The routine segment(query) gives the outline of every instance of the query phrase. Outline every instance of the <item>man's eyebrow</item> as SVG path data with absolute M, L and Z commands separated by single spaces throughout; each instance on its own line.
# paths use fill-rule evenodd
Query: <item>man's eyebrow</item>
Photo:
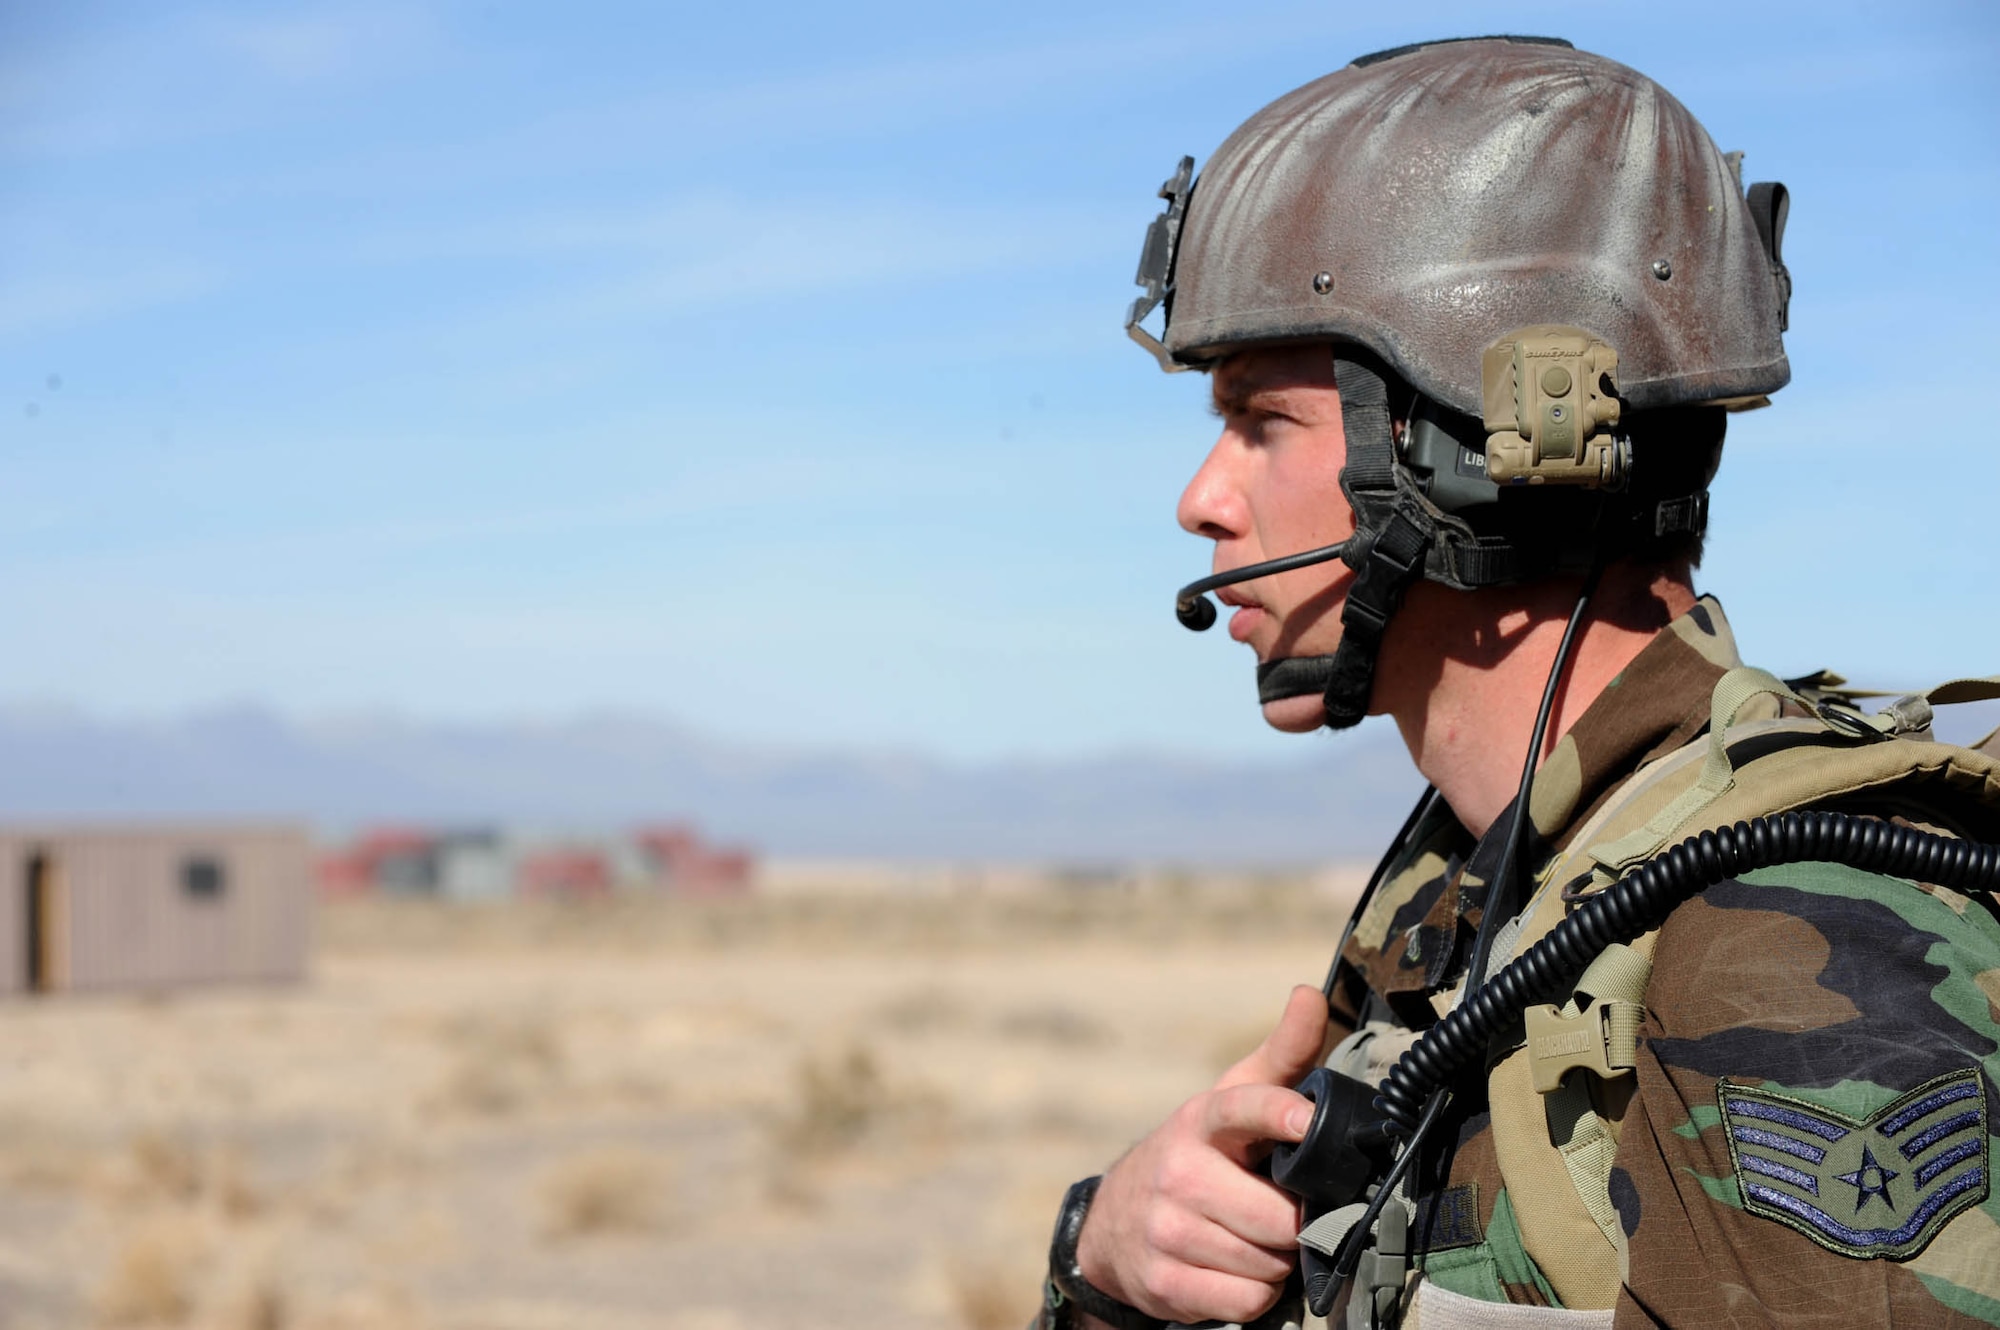
M 1218 381 L 1212 381 L 1210 410 L 1213 414 L 1225 416 L 1247 411 L 1261 404 L 1283 413 L 1291 402 L 1291 384 L 1252 381 L 1245 383 L 1232 383 L 1225 387 Z

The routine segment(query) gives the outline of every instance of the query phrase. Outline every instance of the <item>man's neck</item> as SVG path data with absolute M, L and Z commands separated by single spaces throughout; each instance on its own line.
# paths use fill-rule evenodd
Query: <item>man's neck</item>
M 1575 579 L 1467 593 L 1424 583 L 1414 587 L 1385 639 L 1375 702 L 1393 716 L 1416 764 L 1470 831 L 1481 836 L 1515 798 L 1537 711 L 1581 582 Z M 1537 761 L 1544 759 L 1563 735 L 1660 629 L 1695 603 L 1687 575 L 1620 563 L 1606 569 L 1565 671 Z

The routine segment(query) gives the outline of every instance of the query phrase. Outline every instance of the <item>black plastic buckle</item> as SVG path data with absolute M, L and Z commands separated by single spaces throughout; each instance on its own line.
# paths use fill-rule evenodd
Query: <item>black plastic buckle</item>
M 1369 644 L 1377 641 L 1402 600 L 1410 582 L 1420 573 L 1429 540 L 1429 532 L 1398 506 L 1383 529 L 1375 535 L 1357 569 L 1357 578 L 1347 597 L 1341 620 L 1349 632 L 1368 634 Z
M 1654 537 L 1659 537 L 1678 532 L 1702 533 L 1707 526 L 1709 505 L 1709 491 L 1703 491 L 1676 499 L 1661 501 L 1656 505 L 1654 515 Z

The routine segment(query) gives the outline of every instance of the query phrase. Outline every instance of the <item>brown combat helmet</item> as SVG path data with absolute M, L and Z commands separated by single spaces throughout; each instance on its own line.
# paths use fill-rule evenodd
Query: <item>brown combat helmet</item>
M 1149 242 L 1139 277 L 1149 294 L 1136 302 L 1127 327 L 1170 368 L 1201 368 L 1249 344 L 1328 339 L 1370 348 L 1419 392 L 1459 413 L 1481 414 L 1481 350 L 1516 329 L 1552 323 L 1582 328 L 1617 349 L 1620 397 L 1635 412 L 1694 403 L 1755 405 L 1790 379 L 1782 341 L 1790 283 L 1779 256 L 1787 200 L 1782 185 L 1741 186 L 1739 155 L 1721 153 L 1698 121 L 1668 91 L 1635 70 L 1553 39 L 1497 37 L 1427 43 L 1366 56 L 1273 102 L 1234 131 L 1189 189 L 1190 161 L 1161 192 L 1170 201 Z M 1164 298 L 1168 324 L 1157 342 L 1137 321 Z

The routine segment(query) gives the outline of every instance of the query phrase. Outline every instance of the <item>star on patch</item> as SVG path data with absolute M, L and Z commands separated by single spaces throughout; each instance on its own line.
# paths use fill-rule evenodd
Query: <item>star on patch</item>
M 1898 1172 L 1884 1169 L 1877 1163 L 1869 1146 L 1863 1145 L 1861 1167 L 1852 1172 L 1839 1175 L 1837 1180 L 1853 1186 L 1857 1189 L 1856 1210 L 1864 1209 L 1869 1198 L 1880 1197 L 1892 1210 L 1894 1206 L 1889 1196 L 1887 1184 L 1902 1175 Z
M 1983 1077 L 1975 1067 L 1938 1076 L 1884 1104 L 1864 1118 L 1855 1118 L 1778 1090 L 1719 1080 L 1716 1093 L 1745 1211 L 1789 1226 L 1818 1244 L 1851 1257 L 1905 1260 L 1919 1253 L 1951 1218 L 1986 1199 L 1990 1186 L 1987 1140 L 1988 1107 Z

